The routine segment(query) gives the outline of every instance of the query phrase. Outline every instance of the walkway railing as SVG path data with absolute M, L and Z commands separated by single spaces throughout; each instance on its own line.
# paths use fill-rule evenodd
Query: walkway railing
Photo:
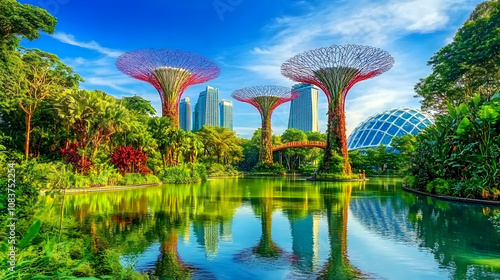
M 272 151 L 277 151 L 289 148 L 302 147 L 311 147 L 326 148 L 326 142 L 320 141 L 295 141 L 293 142 L 288 142 L 280 145 L 274 146 L 273 145 Z

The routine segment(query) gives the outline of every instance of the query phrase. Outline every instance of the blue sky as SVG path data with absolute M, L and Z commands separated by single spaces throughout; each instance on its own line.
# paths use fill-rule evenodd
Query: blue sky
M 291 0 L 190 0 L 178 1 L 168 0 L 116 1 L 38 0 L 21 2 L 35 5 L 46 9 L 59 19 L 54 35 L 43 34 L 40 39 L 32 42 L 24 40 L 21 45 L 31 48 L 38 48 L 56 54 L 67 64 L 74 68 L 85 80 L 81 87 L 87 89 L 100 89 L 116 97 L 139 95 L 151 101 L 159 113 L 161 108 L 159 95 L 151 85 L 131 78 L 116 70 L 114 61 L 121 53 L 140 48 L 178 48 L 199 53 L 216 61 L 221 68 L 221 75 L 215 80 L 188 88 L 182 97 L 190 97 L 193 103 L 197 100 L 199 93 L 208 85 L 219 88 L 219 98 L 233 100 L 234 111 L 234 128 L 241 137 L 249 138 L 260 125 L 260 117 L 257 111 L 249 105 L 231 99 L 231 92 L 242 87 L 257 85 L 281 85 L 290 86 L 294 83 L 281 75 L 280 66 L 287 59 L 298 53 L 312 49 L 337 44 L 358 44 L 375 46 L 390 52 L 397 62 L 390 71 L 376 78 L 358 83 L 350 91 L 346 103 L 348 133 L 369 116 L 385 109 L 402 106 L 419 107 L 419 99 L 413 98 L 415 82 L 431 73 L 426 61 L 438 50 L 452 40 L 453 36 L 480 0 L 384 0 L 380 1 L 316 0 L 309 1 Z M 288 125 L 289 103 L 277 108 L 272 119 L 273 132 L 280 135 Z M 321 92 L 319 110 L 320 130 L 326 131 L 326 99 Z

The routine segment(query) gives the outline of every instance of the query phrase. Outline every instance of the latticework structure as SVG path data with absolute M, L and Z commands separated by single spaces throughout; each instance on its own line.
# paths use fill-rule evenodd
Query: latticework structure
M 408 134 L 416 135 L 428 126 L 433 123 L 432 118 L 425 113 L 417 109 L 404 107 L 405 108 L 396 108 L 390 109 L 372 116 L 357 126 L 350 135 L 348 141 L 348 149 L 351 150 L 359 149 L 376 148 L 382 144 L 390 148 L 393 137 L 397 136 L 399 137 Z
M 198 54 L 181 50 L 161 48 L 163 49 L 141 49 L 128 52 L 119 56 L 116 62 L 116 67 L 122 72 L 132 77 L 152 84 L 159 92 L 162 104 L 162 114 L 170 119 L 173 126 L 179 128 L 179 118 L 178 113 L 180 100 L 183 93 L 190 85 L 202 83 L 206 82 L 215 78 L 220 74 L 220 68 L 213 61 Z
M 262 122 L 261 139 L 261 143 L 259 157 L 259 163 L 273 163 L 272 150 L 272 143 L 271 116 L 275 108 L 284 103 L 290 101 L 298 96 L 299 92 L 297 91 L 293 91 L 289 88 L 280 86 L 254 86 L 237 90 L 232 93 L 233 98 L 239 101 L 249 103 L 258 109 L 261 115 Z
M 342 45 L 344 46 L 333 45 L 333 46 L 312 50 L 296 55 L 288 60 L 282 65 L 281 70 L 282 74 L 294 81 L 313 84 L 319 87 L 326 95 L 329 103 L 328 110 L 327 144 L 324 161 L 324 170 L 330 171 L 333 152 L 334 150 L 343 156 L 344 161 L 343 168 L 343 172 L 347 174 L 351 174 L 351 169 L 348 158 L 345 116 L 345 100 L 348 93 L 352 86 L 358 82 L 377 76 L 389 70 L 395 62 L 390 54 L 380 49 L 368 46 L 350 45 Z

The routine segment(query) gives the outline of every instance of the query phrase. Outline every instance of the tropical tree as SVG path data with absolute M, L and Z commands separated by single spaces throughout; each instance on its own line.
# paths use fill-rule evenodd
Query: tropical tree
M 417 138 L 417 146 L 413 160 L 412 172 L 415 177 L 411 185 L 416 188 L 461 196 L 491 198 L 491 196 L 500 198 L 500 156 L 500 94 L 496 94 L 490 98 L 483 98 L 477 93 L 469 102 L 454 106 L 450 104 L 448 108 L 449 113 L 437 116 L 435 124 L 428 127 Z
M 308 152 L 308 148 L 290 148 L 283 150 L 282 155 L 284 155 L 286 163 L 287 170 L 296 170 L 299 165 L 300 165 L 302 160 L 304 159 Z M 288 128 L 281 136 L 281 141 L 284 143 L 300 141 L 307 141 L 307 135 L 303 131 L 292 128 Z
M 15 91 L 7 95 L 11 101 L 16 102 L 25 115 L 25 158 L 28 160 L 30 143 L 30 134 L 32 131 L 32 119 L 35 112 L 39 107 L 42 101 L 51 95 L 56 95 L 61 94 L 66 90 L 77 87 L 79 82 L 83 81 L 80 76 L 74 73 L 72 69 L 60 61 L 56 55 L 48 53 L 35 49 L 23 49 L 21 53 L 21 75 Z
M 205 152 L 205 159 L 209 161 L 214 161 L 218 163 L 227 165 L 241 160 L 243 154 L 243 150 L 240 144 L 241 140 L 237 137 L 235 132 L 224 127 L 215 127 L 205 126 L 201 129 L 197 133 L 203 144 Z
M 498 63 L 500 56 L 500 6 L 500 0 L 490 0 L 479 4 L 462 27 L 457 32 L 452 42 L 441 49 L 427 62 L 432 68 L 432 73 L 427 77 L 421 80 L 415 87 L 418 97 L 424 98 L 421 102 L 423 109 L 445 112 L 447 108 L 447 104 L 451 103 L 455 106 L 470 99 L 476 93 L 487 97 L 500 90 L 500 67 Z
M 171 140 L 168 136 L 171 129 L 171 125 L 169 121 L 166 117 L 154 117 L 150 119 L 148 125 L 148 129 L 154 139 L 155 139 L 158 146 L 158 150 L 161 156 L 162 161 L 164 166 L 165 167 L 171 164 L 171 161 L 169 157 L 170 153 Z
M 75 90 L 60 99 L 56 107 L 63 124 L 68 127 L 69 130 L 73 132 L 73 140 L 78 142 L 78 147 L 83 150 L 82 159 L 89 155 L 91 162 L 96 156 L 100 147 L 109 143 L 113 134 L 121 132 L 128 127 L 127 123 L 129 112 L 118 100 L 102 91 Z

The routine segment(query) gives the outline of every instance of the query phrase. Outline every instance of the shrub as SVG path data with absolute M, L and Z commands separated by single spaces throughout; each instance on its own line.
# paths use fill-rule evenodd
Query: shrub
M 402 180 L 406 183 L 409 188 L 416 188 L 416 180 L 417 180 L 415 176 L 409 175 L 407 176 Z
M 191 182 L 191 173 L 189 169 L 185 166 L 184 165 L 180 165 L 178 166 L 174 166 L 165 168 L 164 170 L 160 171 L 159 176 L 159 177 L 163 182 L 168 183 L 182 184 Z
M 305 164 L 301 164 L 298 168 L 298 172 L 301 174 L 306 175 L 310 175 L 314 174 L 314 173 L 317 168 L 316 166 L 307 163 Z
M 127 173 L 129 174 L 125 174 L 120 182 L 120 185 L 137 185 L 154 183 L 158 183 L 159 179 L 155 176 L 151 174 L 144 175 L 137 173 Z
M 74 142 L 70 143 L 67 148 L 60 149 L 64 160 L 68 163 L 72 165 L 77 172 L 85 173 L 89 171 L 93 164 L 89 159 L 88 157 L 82 157 L 78 151 L 78 142 Z
M 437 178 L 427 184 L 426 187 L 427 192 L 434 192 L 441 195 L 446 195 L 450 194 L 450 186 L 448 182 L 448 181 L 445 180 L 440 178 Z
M 143 153 L 140 149 L 135 148 L 131 146 L 122 146 L 117 148 L 115 152 L 112 154 L 111 161 L 118 169 L 124 176 L 127 173 L 136 173 L 147 174 L 152 173 L 147 166 L 147 154 Z
M 189 163 L 188 166 L 189 167 L 193 170 L 201 180 L 206 180 L 207 178 L 207 170 L 206 166 L 200 163 Z
M 258 172 L 269 173 L 277 175 L 283 175 L 286 173 L 286 169 L 281 165 L 278 163 L 259 163 L 254 167 L 252 171 L 254 172 Z

